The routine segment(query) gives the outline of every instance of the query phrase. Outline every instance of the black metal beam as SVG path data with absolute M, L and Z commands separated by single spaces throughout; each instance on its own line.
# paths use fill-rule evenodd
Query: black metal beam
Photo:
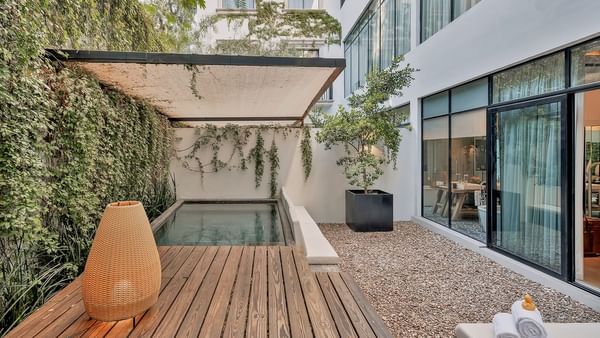
M 346 64 L 344 58 L 314 58 L 292 57 L 254 56 L 230 55 L 212 55 L 169 53 L 139 52 L 100 51 L 86 50 L 53 49 L 46 49 L 46 57 L 53 60 L 95 63 L 126 63 L 149 64 L 172 64 L 195 65 L 219 65 L 244 66 L 317 67 L 336 68 L 343 69 Z

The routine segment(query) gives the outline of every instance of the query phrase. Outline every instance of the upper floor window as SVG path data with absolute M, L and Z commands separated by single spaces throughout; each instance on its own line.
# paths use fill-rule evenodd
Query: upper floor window
M 421 42 L 426 40 L 449 23 L 465 12 L 476 4 L 482 0 L 421 0 Z
M 349 95 L 353 91 L 364 85 L 366 81 L 366 76 L 370 70 L 388 67 L 394 57 L 407 53 L 410 49 L 410 0 L 374 0 L 352 30 L 348 34 L 344 44 L 345 49 L 346 67 L 344 74 L 345 80 L 345 96 Z
M 292 9 L 313 9 L 313 5 L 317 0 L 287 0 L 287 8 Z
M 223 8 L 230 9 L 254 9 L 256 8 L 255 4 L 255 0 L 222 0 Z

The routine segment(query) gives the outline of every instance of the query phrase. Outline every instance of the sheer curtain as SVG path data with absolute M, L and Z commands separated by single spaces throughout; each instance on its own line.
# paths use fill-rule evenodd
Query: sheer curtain
M 311 9 L 313 5 L 313 0 L 288 0 L 288 8 L 293 9 Z
M 381 35 L 382 39 L 381 44 L 381 68 L 384 69 L 390 65 L 392 60 L 394 56 L 394 29 L 395 31 L 394 22 L 395 18 L 394 17 L 394 0 L 386 0 L 381 6 L 381 28 L 382 30 Z
M 498 154 L 500 201 L 496 244 L 510 252 L 560 273 L 561 221 L 561 207 L 560 203 L 561 191 L 561 171 L 560 167 L 561 143 L 560 103 L 551 103 L 498 113 Z
M 396 18 L 395 28 L 396 30 L 395 36 L 396 46 L 395 55 L 397 56 L 402 55 L 410 51 L 410 39 L 411 25 L 410 0 L 395 0 L 396 2 L 395 12 Z
M 451 21 L 451 0 L 422 0 L 421 15 L 422 20 L 421 27 L 422 41 L 426 40 L 442 28 Z
M 558 53 L 497 74 L 493 78 L 493 99 L 494 103 L 506 101 L 547 93 L 558 90 L 564 89 L 564 53 Z
M 453 12 L 454 18 L 456 18 L 461 15 L 472 7 L 479 2 L 481 1 L 479 0 L 454 0 L 453 5 Z

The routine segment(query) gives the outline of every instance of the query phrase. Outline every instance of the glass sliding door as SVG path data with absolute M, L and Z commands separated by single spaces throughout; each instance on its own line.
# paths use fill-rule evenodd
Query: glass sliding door
M 422 172 L 423 178 L 423 208 L 422 212 L 423 216 L 440 224 L 448 226 L 450 209 L 449 200 L 450 195 L 449 176 L 449 116 L 443 116 L 424 120 L 423 123 L 423 154 Z
M 492 141 L 493 153 L 493 164 L 490 176 L 491 185 L 488 218 L 491 222 L 492 232 L 491 245 L 529 262 L 561 275 L 565 274 L 563 261 L 565 246 L 566 216 L 568 212 L 566 156 L 567 152 L 566 99 L 561 97 L 541 100 L 503 107 L 490 110 L 493 133 Z

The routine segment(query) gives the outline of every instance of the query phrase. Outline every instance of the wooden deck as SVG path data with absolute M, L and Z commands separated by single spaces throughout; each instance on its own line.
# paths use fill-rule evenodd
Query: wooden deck
M 162 283 L 158 303 L 136 319 L 134 327 L 132 319 L 115 322 L 100 322 L 90 319 L 85 312 L 80 292 L 81 280 L 77 279 L 58 293 L 6 336 L 11 337 L 170 337 L 174 336 L 229 337 L 391 337 L 390 332 L 350 276 L 344 273 L 320 272 L 311 272 L 303 255 L 292 247 L 280 246 L 211 246 L 179 247 L 159 247 L 162 267 Z

